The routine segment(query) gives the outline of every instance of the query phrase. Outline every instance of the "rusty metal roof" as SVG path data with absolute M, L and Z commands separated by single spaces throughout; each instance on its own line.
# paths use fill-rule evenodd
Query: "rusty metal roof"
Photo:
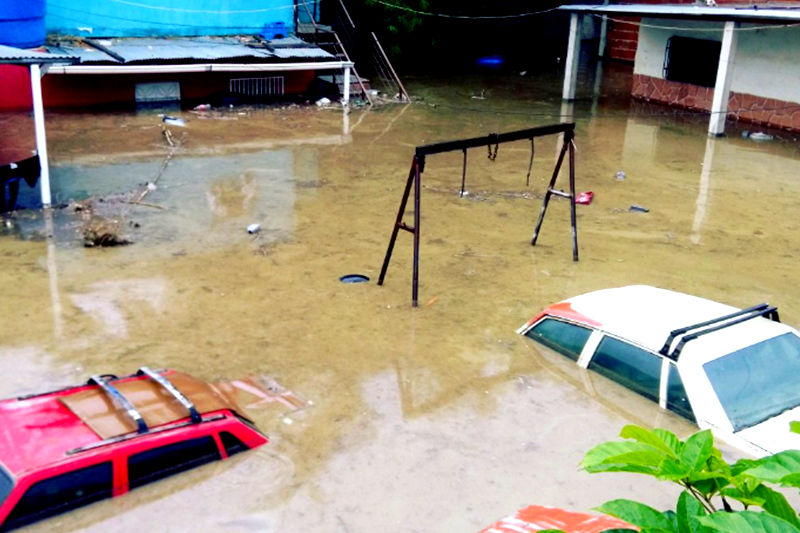
M 319 47 L 304 42 L 296 38 L 288 38 L 262 42 L 246 38 L 224 37 L 199 37 L 195 38 L 134 38 L 88 39 L 60 42 L 48 47 L 50 51 L 73 55 L 79 57 L 83 63 L 105 63 L 122 64 L 184 61 L 193 62 L 238 61 L 246 59 L 256 62 L 268 62 L 272 59 L 283 59 L 298 58 L 324 60 L 333 60 L 334 56 Z
M 724 21 L 734 21 L 764 23 L 792 23 L 800 21 L 800 8 L 796 6 L 788 6 L 771 4 L 751 5 L 736 7 L 711 6 L 691 4 L 677 5 L 661 4 L 657 5 L 645 4 L 632 4 L 628 5 L 569 5 L 559 6 L 560 10 L 575 13 L 587 13 L 601 15 L 635 16 L 643 17 Z
M 0 45 L 0 64 L 16 64 L 20 65 L 52 63 L 61 63 L 72 64 L 80 61 L 79 57 L 66 54 L 55 54 L 21 49 L 3 45 Z

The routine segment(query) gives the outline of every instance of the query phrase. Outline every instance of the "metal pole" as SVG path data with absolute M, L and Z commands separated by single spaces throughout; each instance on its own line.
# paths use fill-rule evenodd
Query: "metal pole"
M 41 168 L 40 187 L 41 185 L 41 197 L 44 207 L 49 207 L 51 203 L 50 179 L 45 129 L 43 103 L 41 85 L 42 70 L 40 64 L 30 64 L 30 70 L 31 84 L 33 100 L 34 121 L 37 150 Z
M 463 151 L 463 160 L 462 181 L 461 188 L 460 197 L 464 197 L 465 193 L 465 181 L 466 177 L 467 159 L 467 151 L 466 147 Z
M 576 198 L 575 179 L 575 159 L 574 134 L 570 134 L 568 142 L 569 152 L 569 164 L 570 186 L 571 227 L 573 246 L 573 260 L 578 262 L 578 245 L 577 234 L 576 211 L 576 206 L 575 202 Z
M 416 169 L 418 165 L 418 161 L 416 155 L 412 159 L 412 164 L 396 219 L 394 224 L 392 233 L 383 264 L 381 270 L 377 284 L 383 285 L 384 280 L 393 251 L 398 233 L 400 229 L 410 230 L 402 221 L 410 192 L 412 182 L 416 177 Z
M 535 246 L 544 219 L 545 213 L 554 190 L 553 188 L 557 179 L 562 164 L 566 153 L 568 149 L 569 143 L 565 140 L 562 144 L 562 148 L 559 155 L 548 189 L 545 195 L 542 208 L 534 232 L 531 242 L 531 246 Z
M 420 226 L 420 214 L 421 172 L 420 165 L 415 163 L 414 212 L 414 247 L 413 270 L 412 307 L 418 307 L 419 262 Z

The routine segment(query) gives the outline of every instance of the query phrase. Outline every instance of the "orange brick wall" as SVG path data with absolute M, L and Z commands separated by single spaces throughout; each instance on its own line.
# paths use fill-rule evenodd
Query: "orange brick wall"
M 608 25 L 606 56 L 614 60 L 631 63 L 634 61 L 638 42 L 638 24 L 641 20 L 637 17 L 621 17 L 611 16 Z M 772 0 L 768 2 L 756 2 L 744 0 L 716 0 L 716 4 L 743 4 L 751 6 L 755 4 L 765 7 L 775 4 L 797 3 L 797 0 Z M 641 0 L 636 2 L 612 2 L 616 4 L 694 4 L 695 0 Z
M 796 132 L 800 131 L 800 104 L 731 91 L 728 104 L 727 118 Z M 671 81 L 634 73 L 632 96 L 639 100 L 656 102 L 686 109 L 710 111 L 712 103 L 714 89 L 690 84 Z

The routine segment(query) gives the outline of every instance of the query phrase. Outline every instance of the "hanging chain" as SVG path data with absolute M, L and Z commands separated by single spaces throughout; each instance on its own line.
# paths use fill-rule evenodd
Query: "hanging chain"
M 496 141 L 493 150 L 491 143 L 487 145 L 488 154 L 487 156 L 490 161 L 494 162 L 497 156 L 498 149 L 500 144 Z M 495 134 L 491 134 L 489 138 L 495 138 L 498 136 Z

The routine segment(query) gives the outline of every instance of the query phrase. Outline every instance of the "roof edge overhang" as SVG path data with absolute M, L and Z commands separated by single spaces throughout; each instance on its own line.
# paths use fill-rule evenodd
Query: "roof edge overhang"
M 53 54 L 31 50 L 22 49 L 4 45 L 0 45 L 0 64 L 26 65 L 32 65 L 36 64 L 41 65 L 68 65 L 80 62 L 80 58 L 72 56 Z
M 182 73 L 223 72 L 251 72 L 255 71 L 274 72 L 314 70 L 338 70 L 354 67 L 354 62 L 338 61 L 326 62 L 274 63 L 211 63 L 172 65 L 85 65 L 63 66 L 54 66 L 50 68 L 49 74 L 58 74 L 82 75 L 91 74 L 150 74 L 165 73 L 169 74 Z
M 785 24 L 800 23 L 800 9 L 784 8 L 761 8 L 757 6 L 737 7 L 726 7 L 691 5 L 670 5 L 630 4 L 628 5 L 562 5 L 558 9 L 566 12 L 580 14 L 631 16 L 670 19 L 683 19 L 724 22 L 729 21 L 760 23 Z

